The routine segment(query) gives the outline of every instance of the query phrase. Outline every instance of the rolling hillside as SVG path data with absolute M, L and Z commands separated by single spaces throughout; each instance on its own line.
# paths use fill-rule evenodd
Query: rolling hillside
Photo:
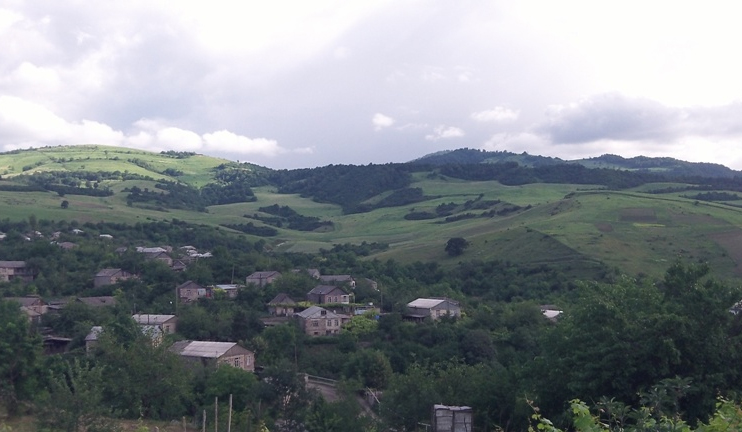
M 128 223 L 175 220 L 221 227 L 238 235 L 264 239 L 268 247 L 277 252 L 315 252 L 341 244 L 377 244 L 369 258 L 407 262 L 436 260 L 443 265 L 453 265 L 461 260 L 499 260 L 544 265 L 557 265 L 581 277 L 609 270 L 658 277 L 676 257 L 708 262 L 718 277 L 732 280 L 742 276 L 742 211 L 737 195 L 742 186 L 727 177 L 696 179 L 663 177 L 605 169 L 594 170 L 548 164 L 526 170 L 512 161 L 490 165 L 489 171 L 478 173 L 484 179 L 469 179 L 447 166 L 415 163 L 374 166 L 333 166 L 302 170 L 280 171 L 189 153 L 150 153 L 137 150 L 100 146 L 76 146 L 36 149 L 0 154 L 0 219 L 23 220 L 33 216 L 40 219 Z M 443 249 L 447 239 L 462 236 L 472 244 L 461 257 L 449 257 Z

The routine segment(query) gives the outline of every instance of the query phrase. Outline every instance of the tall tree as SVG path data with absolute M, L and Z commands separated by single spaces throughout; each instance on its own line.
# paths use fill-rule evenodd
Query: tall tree
M 4 403 L 9 414 L 14 415 L 18 414 L 20 401 L 27 400 L 34 394 L 37 385 L 38 363 L 41 350 L 41 341 L 38 335 L 30 333 L 28 317 L 20 310 L 18 303 L 0 299 L 0 400 Z

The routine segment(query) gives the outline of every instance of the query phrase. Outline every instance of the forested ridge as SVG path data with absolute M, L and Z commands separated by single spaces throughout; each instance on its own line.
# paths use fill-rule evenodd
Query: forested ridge
M 360 259 L 364 245 L 344 245 L 316 254 L 275 254 L 266 250 L 265 243 L 176 220 L 134 224 L 56 222 L 31 218 L 22 222 L 0 221 L 0 231 L 9 235 L 0 243 L 0 259 L 26 261 L 37 277 L 31 282 L 13 281 L 0 283 L 0 398 L 10 415 L 33 414 L 44 430 L 115 430 L 115 418 L 198 419 L 204 409 L 213 412 L 213 398 L 235 397 L 234 427 L 248 431 L 264 426 L 271 430 L 343 431 L 352 430 L 414 430 L 428 421 L 433 403 L 473 407 L 475 431 L 527 431 L 534 411 L 564 427 L 571 425 L 570 400 L 585 400 L 583 419 L 601 418 L 618 430 L 665 430 L 668 418 L 697 427 L 710 420 L 720 396 L 733 408 L 742 379 L 742 321 L 730 310 L 742 297 L 741 287 L 715 281 L 711 269 L 703 264 L 675 261 L 662 279 L 632 278 L 606 267 L 594 280 L 575 280 L 556 266 L 528 266 L 513 262 L 475 260 L 463 253 L 457 266 L 447 269 L 433 262 L 403 265 L 396 262 Z M 355 303 L 381 306 L 380 317 L 358 316 L 337 336 L 310 338 L 293 323 L 266 328 L 260 320 L 267 315 L 266 304 L 280 292 L 300 301 L 317 283 L 306 273 L 291 270 L 316 268 L 323 274 L 351 274 L 358 282 L 353 292 Z M 164 345 L 154 348 L 129 319 L 132 313 L 176 313 L 179 318 L 178 333 L 168 339 L 235 341 L 255 352 L 262 371 L 255 376 L 230 367 L 201 371 L 186 368 Z M 116 307 L 96 309 L 74 301 L 55 314 L 44 315 L 41 326 L 56 335 L 73 339 L 68 353 L 42 356 L 42 340 L 11 298 L 30 294 L 51 300 L 90 296 L 115 296 Z M 173 288 L 188 280 L 204 285 L 238 281 L 257 270 L 276 270 L 285 275 L 263 289 L 244 287 L 234 300 L 221 296 L 188 304 L 173 303 Z M 461 303 L 462 318 L 419 322 L 405 321 L 405 304 L 418 297 L 448 297 Z M 184 272 L 175 272 L 161 262 L 146 260 L 133 246 L 192 246 L 213 256 L 195 261 Z M 338 380 L 348 396 L 339 402 L 326 402 L 304 389 L 299 372 Z M 362 415 L 353 395 L 368 387 L 382 391 L 377 418 Z M 99 269 L 113 267 L 137 274 L 138 278 L 96 288 L 91 278 Z M 92 355 L 85 355 L 84 340 L 94 324 L 108 329 Z M 542 315 L 543 304 L 565 311 L 555 322 Z M 45 237 L 27 241 L 17 234 L 37 230 Z M 62 249 L 57 242 L 73 242 L 77 247 Z M 54 231 L 61 233 L 54 244 L 47 239 Z M 270 210 L 287 216 L 292 213 L 278 208 Z

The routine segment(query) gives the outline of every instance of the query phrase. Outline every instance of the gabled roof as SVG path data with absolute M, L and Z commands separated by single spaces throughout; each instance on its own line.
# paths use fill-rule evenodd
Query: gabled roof
M 122 269 L 118 268 L 107 268 L 99 271 L 95 276 L 98 277 L 109 277 L 114 276 L 119 273 L 123 271 Z
M 142 252 L 145 257 L 146 258 L 151 259 L 155 258 L 164 257 L 170 258 L 170 257 L 166 251 L 157 251 L 153 252 Z
M 250 279 L 256 279 L 260 280 L 265 279 L 272 277 L 279 277 L 281 276 L 280 272 L 276 271 L 257 271 L 259 272 L 254 272 L 248 276 L 247 277 L 248 281 Z
M 272 305 L 294 305 L 297 303 L 289 297 L 286 293 L 280 293 L 277 295 L 267 304 Z
M 36 296 L 25 296 L 23 297 L 8 297 L 3 299 L 3 300 L 16 302 L 20 304 L 21 307 L 25 307 L 34 306 L 40 304 L 46 304 L 40 297 Z
M 27 265 L 25 261 L 0 261 L 0 268 L 23 268 Z
M 333 285 L 318 285 L 311 290 L 308 294 L 321 295 L 326 295 L 336 290 L 338 290 L 347 296 L 347 293 L 340 287 Z
M 419 298 L 407 304 L 407 307 L 415 308 L 428 309 L 435 307 L 445 302 L 449 302 L 454 305 L 458 305 L 458 302 L 454 301 L 450 299 L 442 298 Z
M 168 315 L 146 314 L 136 314 L 131 316 L 138 324 L 143 325 L 156 325 L 164 323 L 176 317 L 175 315 Z
M 323 308 L 315 305 L 308 308 L 301 312 L 294 314 L 304 319 L 332 318 L 330 319 L 340 318 L 340 315 L 336 314 L 333 312 Z
M 245 351 L 249 351 L 241 347 L 236 342 L 222 342 L 200 341 L 191 341 L 186 340 L 175 342 L 169 350 L 180 355 L 189 357 L 212 358 L 219 358 L 225 354 L 234 347 L 238 347 Z
M 348 282 L 352 282 L 353 278 L 349 275 L 320 275 L 318 278 L 324 282 L 341 282 L 339 283 Z
M 177 291 L 178 290 L 190 288 L 191 289 L 203 289 L 204 287 L 190 280 L 176 287 Z

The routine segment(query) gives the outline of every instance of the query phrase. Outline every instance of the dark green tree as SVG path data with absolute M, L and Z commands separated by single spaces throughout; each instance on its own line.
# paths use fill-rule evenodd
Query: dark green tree
M 0 299 L 0 399 L 4 404 L 10 416 L 18 415 L 21 401 L 30 399 L 37 388 L 37 369 L 41 348 L 41 339 L 36 335 L 30 333 L 28 318 L 20 309 L 18 303 Z
M 445 251 L 451 256 L 459 256 L 463 254 L 465 249 L 469 246 L 469 242 L 465 239 L 461 237 L 453 237 L 455 238 L 450 238 L 447 242 L 445 247 Z
M 90 366 L 80 361 L 76 360 L 67 364 L 67 369 L 64 373 L 50 377 L 48 393 L 43 394 L 39 401 L 40 414 L 37 418 L 41 430 L 72 432 L 88 431 L 103 432 L 111 432 L 118 431 L 119 427 L 110 419 L 115 414 L 104 401 L 103 388 L 104 368 L 97 366 Z

